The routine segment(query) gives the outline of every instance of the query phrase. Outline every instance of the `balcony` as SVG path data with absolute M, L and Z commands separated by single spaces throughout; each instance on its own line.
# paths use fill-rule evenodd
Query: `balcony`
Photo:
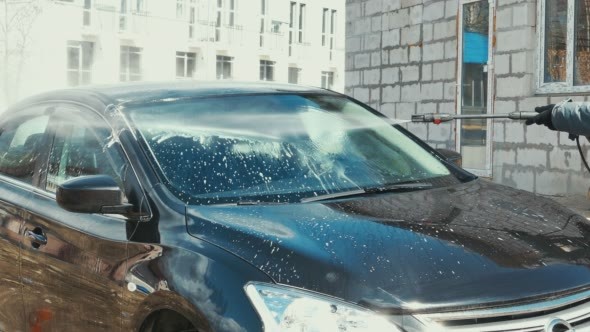
M 194 23 L 189 23 L 189 41 L 196 46 L 200 44 L 214 42 L 223 44 L 238 45 L 244 45 L 245 32 L 241 26 L 231 26 L 227 25 L 217 26 L 215 21 L 199 21 Z

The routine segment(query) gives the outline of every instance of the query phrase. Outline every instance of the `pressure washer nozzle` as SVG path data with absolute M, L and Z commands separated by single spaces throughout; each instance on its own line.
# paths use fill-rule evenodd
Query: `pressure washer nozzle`
M 438 114 L 434 113 L 430 113 L 428 114 L 422 114 L 412 115 L 411 120 L 413 122 L 422 122 L 439 124 L 443 122 L 453 121 L 453 116 L 450 114 L 442 113 Z

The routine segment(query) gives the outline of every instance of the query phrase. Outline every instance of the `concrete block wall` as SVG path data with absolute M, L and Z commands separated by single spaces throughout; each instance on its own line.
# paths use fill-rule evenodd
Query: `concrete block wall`
M 457 0 L 347 0 L 346 47 L 346 93 L 368 104 L 389 116 L 401 119 L 410 119 L 412 114 L 427 112 L 453 112 L 455 107 L 457 42 L 456 31 Z M 454 127 L 450 125 L 439 126 L 410 123 L 406 125 L 408 129 L 434 146 L 449 148 L 454 147 Z
M 590 175 L 584 168 L 575 143 L 568 139 L 568 134 L 553 132 L 544 127 L 534 126 L 526 126 L 522 123 L 511 121 L 494 121 L 493 130 L 493 161 L 492 165 L 493 181 L 537 193 L 554 195 L 563 194 L 586 194 L 590 185 Z M 515 111 L 533 111 L 534 107 L 559 102 L 568 96 L 536 95 L 535 78 L 537 74 L 538 41 L 537 30 L 537 0 L 497 0 L 496 19 L 496 48 L 494 53 L 495 87 L 496 95 L 494 109 L 494 113 L 507 113 Z M 589 101 L 587 96 L 570 96 L 576 101 Z M 584 153 L 588 153 L 588 142 L 582 138 Z
M 347 0 L 346 35 L 346 93 L 370 105 L 391 117 L 408 120 L 412 114 L 430 112 L 456 112 L 457 32 L 458 0 Z M 492 178 L 495 182 L 543 194 L 586 194 L 590 185 L 590 175 L 585 171 L 574 142 L 570 141 L 566 134 L 559 134 L 538 126 L 525 126 L 522 122 L 506 121 L 494 121 L 492 128 Z M 496 47 L 492 56 L 494 63 L 494 112 L 533 111 L 533 107 L 561 101 L 565 96 L 535 95 L 535 80 L 538 48 L 537 41 L 537 0 L 496 0 Z M 432 125 L 408 124 L 407 128 L 435 147 L 455 148 L 455 129 L 452 124 Z M 588 100 L 588 96 L 571 96 L 575 101 Z M 587 144 L 583 151 L 589 154 L 588 143 L 582 139 Z

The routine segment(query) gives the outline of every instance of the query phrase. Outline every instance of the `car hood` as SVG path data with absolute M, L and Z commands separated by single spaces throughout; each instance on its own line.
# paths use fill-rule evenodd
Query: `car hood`
M 277 282 L 329 294 L 352 302 L 394 310 L 430 311 L 453 307 L 473 308 L 526 301 L 544 296 L 577 291 L 590 286 L 590 223 L 584 218 L 550 200 L 522 191 L 479 180 L 457 186 L 405 193 L 382 194 L 351 199 L 301 204 L 241 206 L 190 206 L 187 212 L 188 229 L 192 235 L 211 242 L 246 260 L 273 278 Z

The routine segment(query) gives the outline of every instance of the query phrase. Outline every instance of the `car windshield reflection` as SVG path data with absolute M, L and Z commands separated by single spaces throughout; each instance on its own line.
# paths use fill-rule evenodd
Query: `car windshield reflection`
M 170 188 L 189 203 L 198 204 L 236 203 L 241 201 L 286 202 L 299 202 L 308 198 L 351 191 L 436 178 L 457 182 L 445 165 L 384 119 L 344 97 L 316 94 L 276 94 L 272 95 L 228 96 L 221 98 L 201 98 L 188 101 L 172 101 L 150 104 L 129 109 L 129 117 L 142 134 Z

